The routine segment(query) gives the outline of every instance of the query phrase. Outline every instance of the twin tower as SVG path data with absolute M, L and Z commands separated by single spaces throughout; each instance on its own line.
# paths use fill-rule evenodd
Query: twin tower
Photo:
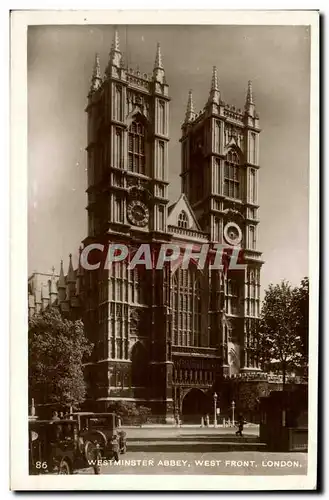
M 204 108 L 199 114 L 194 111 L 192 92 L 189 92 L 186 113 L 181 129 L 181 197 L 169 206 L 168 194 L 169 92 L 159 43 L 152 75 L 129 69 L 124 65 L 117 32 L 115 32 L 108 63 L 102 75 L 97 55 L 88 98 L 88 190 L 88 234 L 83 243 L 118 241 L 126 244 L 171 242 L 180 245 L 216 242 L 243 250 L 245 268 L 241 271 L 230 271 L 219 277 L 205 271 L 179 269 L 172 275 L 166 271 L 142 275 L 123 266 L 110 271 L 84 272 L 82 298 L 85 329 L 95 345 L 92 359 L 86 368 L 89 398 L 104 405 L 119 400 L 136 401 L 151 407 L 155 413 L 169 416 L 176 412 L 189 414 L 205 411 L 219 376 L 245 376 L 259 372 L 255 336 L 260 304 L 260 270 L 263 262 L 257 244 L 258 213 L 259 121 L 253 98 L 251 81 L 248 86 L 244 110 L 223 103 L 219 86 L 217 70 L 213 68 L 209 95 Z
M 169 173 L 168 161 L 169 125 L 169 92 L 159 43 L 157 47 L 153 71 L 151 75 L 124 67 L 117 30 L 115 32 L 108 63 L 102 76 L 98 54 L 96 58 L 86 110 L 88 114 L 88 192 L 89 236 L 95 236 L 107 229 L 116 231 L 120 226 L 133 225 L 140 230 L 160 233 L 167 232 L 167 214 Z M 256 251 L 257 227 L 257 193 L 259 157 L 259 120 L 253 99 L 251 82 L 249 80 L 244 111 L 224 103 L 221 97 L 216 66 L 213 67 L 209 96 L 203 111 L 195 113 L 191 91 L 189 92 L 186 113 L 182 126 L 181 187 L 193 210 L 202 230 L 208 234 L 211 241 L 222 241 L 223 229 L 221 213 L 225 209 L 223 201 L 229 198 L 236 207 L 245 204 L 244 209 L 248 224 L 244 237 L 245 246 Z M 148 194 L 152 199 L 152 206 L 130 207 L 129 196 L 123 196 L 123 190 L 129 191 L 137 183 L 147 185 Z M 96 196 L 97 189 L 105 175 L 110 188 L 110 202 L 103 196 Z M 224 165 L 229 160 L 230 166 Z M 137 222 L 135 215 L 141 220 Z

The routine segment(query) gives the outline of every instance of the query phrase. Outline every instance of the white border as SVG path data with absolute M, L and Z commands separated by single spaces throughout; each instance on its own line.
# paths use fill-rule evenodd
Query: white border
M 28 407 L 27 392 L 27 300 L 26 296 L 27 270 L 27 84 L 26 46 L 27 25 L 32 24 L 113 24 L 196 24 L 311 25 L 311 51 L 312 57 L 311 86 L 312 92 L 311 103 L 310 192 L 310 266 L 310 361 L 309 406 L 315 413 L 317 406 L 318 313 L 319 243 L 319 126 L 318 122 L 319 112 L 319 35 L 318 31 L 319 17 L 316 11 L 177 11 L 135 11 L 15 11 L 12 17 L 11 33 L 11 236 L 11 408 L 11 489 L 18 490 L 200 490 L 297 490 L 314 489 L 316 484 L 317 450 L 317 415 L 310 412 L 309 433 L 308 474 L 304 476 L 236 476 L 178 476 L 161 476 L 162 482 L 157 476 L 129 475 L 118 475 L 90 476 L 78 475 L 65 477 L 47 476 L 29 476 L 27 460 L 27 425 L 26 412 Z

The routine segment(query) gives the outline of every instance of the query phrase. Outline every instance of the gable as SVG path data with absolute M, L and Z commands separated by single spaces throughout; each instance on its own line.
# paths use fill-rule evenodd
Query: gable
M 191 229 L 197 231 L 202 231 L 198 223 L 194 213 L 185 195 L 183 193 L 174 205 L 170 205 L 168 212 L 168 217 L 167 221 L 168 225 L 177 226 L 179 227 L 181 225 L 181 221 L 186 221 L 186 228 Z

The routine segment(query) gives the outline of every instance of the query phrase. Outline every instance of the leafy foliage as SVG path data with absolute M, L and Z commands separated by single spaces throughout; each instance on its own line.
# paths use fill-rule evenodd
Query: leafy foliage
M 52 308 L 44 312 L 33 316 L 29 321 L 28 346 L 28 365 L 30 398 L 34 398 L 37 404 L 54 403 L 76 407 L 84 400 L 86 389 L 83 372 L 83 360 L 91 354 L 92 346 L 85 336 L 83 324 L 80 320 L 74 322 L 63 318 L 57 309 Z
M 298 312 L 298 323 L 297 328 L 301 341 L 301 350 L 304 362 L 306 365 L 308 362 L 308 335 L 309 329 L 308 325 L 309 321 L 309 280 L 306 276 L 301 282 L 300 286 L 295 290 L 295 299 Z
M 269 391 L 267 382 L 247 382 L 238 382 L 235 391 L 235 401 L 237 402 L 236 411 L 236 417 L 240 412 L 249 421 L 253 421 L 255 417 L 259 412 L 259 408 L 260 398 L 268 395 Z
M 270 362 L 278 365 L 283 376 L 283 383 L 285 384 L 287 372 L 302 364 L 303 350 L 302 329 L 307 336 L 308 332 L 303 330 L 305 327 L 302 315 L 301 310 L 305 305 L 304 301 L 305 297 L 305 286 L 301 285 L 303 289 L 302 293 L 299 288 L 294 288 L 288 283 L 283 281 L 279 284 L 269 286 L 265 293 L 265 297 L 262 308 L 259 334 L 258 338 L 259 348 L 259 353 L 263 366 Z
M 108 411 L 113 412 L 117 414 L 122 417 L 125 423 L 132 422 L 137 422 L 141 424 L 146 423 L 151 413 L 151 409 L 142 405 L 138 406 L 134 402 L 124 401 L 112 402 L 108 407 Z

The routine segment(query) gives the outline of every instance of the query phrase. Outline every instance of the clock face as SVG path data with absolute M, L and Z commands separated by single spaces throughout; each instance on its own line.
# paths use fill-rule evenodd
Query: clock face
M 232 222 L 228 222 L 225 227 L 224 230 L 224 237 L 227 243 L 231 245 L 238 245 L 241 243 L 242 237 L 242 233 L 240 228 L 236 223 Z
M 127 213 L 127 217 L 130 223 L 136 226 L 143 227 L 147 225 L 149 218 L 149 211 L 147 207 L 144 203 L 135 200 L 131 202 L 128 206 Z

